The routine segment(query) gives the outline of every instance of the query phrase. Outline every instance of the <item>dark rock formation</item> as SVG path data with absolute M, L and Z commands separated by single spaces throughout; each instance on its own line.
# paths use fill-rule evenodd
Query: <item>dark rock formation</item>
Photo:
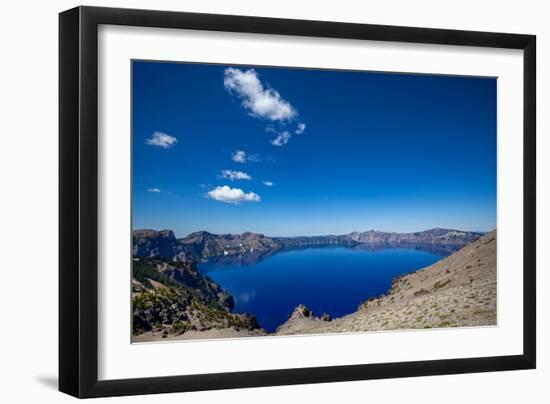
M 322 314 L 320 318 L 321 321 L 331 321 L 330 315 L 326 312 Z
M 184 249 L 176 239 L 172 230 L 166 230 L 158 231 L 147 229 L 135 230 L 133 233 L 133 255 L 137 257 L 149 258 L 157 257 L 165 259 L 184 262 L 190 260 L 190 258 Z
M 289 319 L 306 318 L 316 318 L 315 313 L 308 308 L 304 305 L 300 303 L 289 316 Z

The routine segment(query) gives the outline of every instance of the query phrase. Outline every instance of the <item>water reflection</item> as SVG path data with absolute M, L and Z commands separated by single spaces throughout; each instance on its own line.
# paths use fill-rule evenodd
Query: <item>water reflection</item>
M 306 246 L 288 249 L 270 250 L 257 251 L 230 255 L 211 257 L 206 261 L 204 265 L 200 265 L 201 272 L 205 273 L 226 268 L 245 267 L 254 265 L 266 259 L 283 252 L 301 250 L 305 250 L 313 248 L 318 249 L 323 249 L 339 247 L 344 247 L 353 250 L 358 250 L 374 252 L 390 249 L 408 249 L 426 252 L 443 257 L 448 256 L 462 248 L 462 245 L 450 244 L 425 244 L 391 243 L 364 243 L 351 246 L 347 245 Z
M 236 305 L 237 304 L 248 304 L 252 302 L 256 296 L 256 290 L 252 290 L 248 292 L 241 293 L 234 297 Z
M 463 247 L 463 245 L 451 244 L 433 244 L 401 243 L 362 243 L 349 248 L 371 251 L 378 251 L 397 248 L 404 249 L 410 249 L 427 252 L 445 257 L 450 255 Z
M 243 267 L 256 264 L 274 255 L 283 250 L 266 250 L 262 251 L 258 251 L 229 255 L 212 257 L 207 260 L 207 265 L 201 265 L 202 272 L 208 272 L 220 269 L 226 266 L 237 267 Z

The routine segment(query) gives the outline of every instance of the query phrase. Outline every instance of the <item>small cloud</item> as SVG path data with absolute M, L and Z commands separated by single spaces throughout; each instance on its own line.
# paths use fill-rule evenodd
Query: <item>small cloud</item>
M 269 181 L 262 181 L 262 183 L 266 186 L 271 187 L 275 184 L 273 182 Z
M 159 193 L 162 191 L 158 188 L 149 188 L 147 191 L 151 193 Z
M 259 118 L 267 119 L 271 121 L 280 121 L 280 122 L 292 120 L 297 114 L 296 110 L 288 101 L 284 100 L 281 96 L 275 89 L 265 86 L 260 80 L 257 73 L 254 69 L 249 69 L 245 71 L 235 68 L 226 68 L 224 72 L 224 86 L 228 92 L 235 94 L 242 99 L 242 106 L 249 111 L 249 115 Z
M 232 156 L 232 160 L 235 162 L 241 163 L 245 163 L 246 161 L 246 152 L 241 150 L 237 150 L 239 151 L 234 152 Z
M 272 157 L 266 156 L 262 156 L 259 154 L 248 154 L 244 151 L 242 150 L 238 150 L 233 153 L 231 159 L 235 162 L 241 163 L 252 162 L 273 161 Z
M 146 144 L 154 146 L 161 147 L 166 149 L 171 147 L 177 143 L 177 139 L 172 136 L 162 132 L 156 131 L 150 138 L 146 140 Z
M 302 122 L 300 122 L 297 126 L 296 130 L 295 131 L 296 134 L 300 134 L 304 133 L 304 132 L 306 128 L 306 124 Z
M 286 144 L 290 140 L 291 136 L 289 132 L 288 131 L 284 131 L 284 132 L 279 133 L 279 135 L 275 138 L 271 140 L 271 144 L 275 146 L 282 146 Z
M 258 154 L 252 154 L 247 157 L 248 162 L 249 161 L 254 162 L 261 162 L 263 161 L 263 157 Z
M 221 173 L 221 177 L 232 181 L 239 180 L 251 180 L 252 177 L 248 174 L 244 172 L 240 171 L 226 170 L 222 170 Z
M 238 204 L 241 202 L 260 202 L 260 196 L 253 192 L 245 193 L 242 189 L 236 188 L 231 188 L 226 185 L 223 186 L 218 186 L 213 189 L 207 193 L 207 197 L 212 199 L 226 203 L 233 204 Z

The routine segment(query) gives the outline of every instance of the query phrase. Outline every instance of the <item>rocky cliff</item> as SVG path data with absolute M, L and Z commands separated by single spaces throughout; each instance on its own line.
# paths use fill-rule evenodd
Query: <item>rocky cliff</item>
M 194 260 L 192 258 L 181 244 L 176 238 L 172 230 L 163 230 L 159 231 L 148 229 L 133 230 L 133 256 L 145 258 L 160 258 L 183 262 Z
M 237 333 L 252 334 L 262 334 L 255 317 L 246 314 L 236 314 L 231 312 L 234 305 L 233 298 L 217 284 L 208 278 L 201 275 L 198 271 L 195 264 L 191 262 L 168 262 L 159 258 L 144 258 L 134 257 L 133 262 L 132 295 L 133 319 L 133 341 L 145 341 L 163 338 L 176 337 L 188 332 L 198 333 L 213 330 L 231 330 Z
M 203 231 L 200 232 L 192 233 L 182 239 L 178 240 L 180 246 L 191 256 L 196 260 L 200 260 L 218 256 L 233 255 L 247 253 L 252 253 L 256 251 L 277 250 L 281 246 L 272 238 L 259 234 L 248 232 L 240 234 L 226 234 L 218 235 Z

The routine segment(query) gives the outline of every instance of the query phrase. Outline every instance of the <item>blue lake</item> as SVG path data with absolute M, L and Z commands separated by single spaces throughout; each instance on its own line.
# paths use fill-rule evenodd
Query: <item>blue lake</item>
M 235 300 L 235 312 L 255 314 L 260 326 L 272 332 L 285 321 L 297 305 L 304 304 L 318 315 L 326 312 L 333 318 L 342 316 L 355 311 L 360 303 L 372 296 L 377 296 L 388 291 L 394 277 L 425 267 L 448 255 L 450 251 L 429 251 L 417 248 L 386 248 L 374 249 L 339 247 L 321 247 L 278 252 L 270 256 L 248 255 L 218 258 L 200 265 L 201 272 L 215 281 L 232 294 Z

